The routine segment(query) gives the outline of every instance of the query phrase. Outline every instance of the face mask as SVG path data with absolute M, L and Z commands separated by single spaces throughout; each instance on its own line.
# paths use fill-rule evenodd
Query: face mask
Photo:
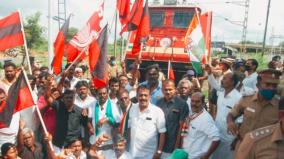
M 116 61 L 111 61 L 111 65 L 116 65 Z
M 251 70 L 251 67 L 247 65 L 245 65 L 245 70 L 247 71 Z
M 267 89 L 263 89 L 258 92 L 267 100 L 271 100 L 274 96 L 276 93 L 276 91 L 275 90 Z

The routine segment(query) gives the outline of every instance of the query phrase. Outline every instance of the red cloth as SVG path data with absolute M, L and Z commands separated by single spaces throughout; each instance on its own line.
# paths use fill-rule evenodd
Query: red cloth
M 15 12 L 10 15 L 2 19 L 0 19 L 0 51 L 22 45 L 24 44 L 23 34 L 21 30 L 21 28 L 22 28 L 20 19 L 19 12 Z
M 13 83 L 11 87 L 9 89 L 5 107 L 1 107 L 0 118 L 0 125 L 3 127 L 0 127 L 0 128 L 7 127 L 9 126 L 12 119 L 13 114 L 24 109 L 29 107 L 35 105 L 33 98 L 28 86 L 28 81 L 26 81 L 23 70 L 18 77 L 15 83 Z
M 55 135 L 56 123 L 56 110 L 51 107 L 48 107 L 46 111 L 43 115 L 43 120 L 47 129 L 48 132 L 53 136 Z
M 69 17 L 62 27 L 58 33 L 57 37 L 54 44 L 54 57 L 52 62 L 53 72 L 57 75 L 61 72 L 62 62 L 64 54 L 65 46 L 65 44 L 68 32 L 70 17 Z

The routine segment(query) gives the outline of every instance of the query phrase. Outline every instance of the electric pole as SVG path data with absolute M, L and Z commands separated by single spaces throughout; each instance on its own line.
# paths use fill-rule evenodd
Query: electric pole
M 266 16 L 266 20 L 264 34 L 263 42 L 262 51 L 262 57 L 264 55 L 265 49 L 266 37 L 267 31 L 268 21 L 269 17 L 270 7 L 271 0 L 268 0 L 267 12 Z
M 242 52 L 245 53 L 246 53 L 246 42 L 247 26 L 248 21 L 249 5 L 249 0 L 246 0 L 245 3 L 245 13 L 243 23 L 242 39 Z

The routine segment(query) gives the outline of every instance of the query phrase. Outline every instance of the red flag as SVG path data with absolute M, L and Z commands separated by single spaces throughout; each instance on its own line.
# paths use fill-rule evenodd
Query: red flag
M 135 39 L 133 44 L 132 53 L 135 54 L 139 52 L 140 52 L 141 46 L 142 41 L 146 41 L 149 35 L 150 29 L 150 22 L 149 15 L 148 4 L 148 0 L 146 0 L 145 4 L 143 8 L 143 13 L 140 22 L 136 31 Z
M 58 33 L 57 37 L 54 44 L 54 56 L 52 64 L 54 73 L 57 75 L 61 72 L 62 62 L 62 61 L 64 54 L 64 50 L 67 37 L 69 25 L 70 19 L 70 15 L 69 17 L 65 23 L 63 25 Z
M 127 23 L 127 17 L 129 13 L 130 9 L 130 0 L 117 0 L 117 9 L 118 11 L 121 24 L 123 25 Z
M 101 88 L 107 85 L 108 79 L 108 72 L 107 53 L 107 24 L 102 30 L 98 38 L 91 43 L 89 49 L 89 65 L 91 73 L 93 77 L 93 83 L 96 89 L 97 88 Z
M 172 67 L 170 59 L 168 62 L 168 79 L 175 81 L 175 77 L 173 68 Z
M 10 15 L 0 20 L 0 51 L 22 45 L 24 44 L 21 22 L 19 12 L 15 12 Z
M 66 46 L 67 60 L 69 62 L 71 62 L 75 60 L 76 58 L 81 52 L 82 51 L 86 52 L 87 51 L 87 47 L 89 47 L 90 43 L 99 36 L 99 32 L 100 32 L 103 18 L 104 2 L 102 2 L 100 6 L 99 10 L 95 11 L 88 21 L 85 27 L 76 34 Z M 85 53 L 79 58 L 82 59 L 87 55 Z
M 9 126 L 12 119 L 13 114 L 19 111 L 29 107 L 35 105 L 32 95 L 28 86 L 28 82 L 25 77 L 24 72 L 22 71 L 16 81 L 10 88 L 8 92 L 8 96 L 6 102 L 5 100 L 5 105 L 4 107 L 1 103 L 0 122 L 0 128 L 8 127 Z

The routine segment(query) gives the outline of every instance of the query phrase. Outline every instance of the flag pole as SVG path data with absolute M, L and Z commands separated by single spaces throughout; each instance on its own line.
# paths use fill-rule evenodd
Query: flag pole
M 28 65 L 29 73 L 32 74 L 32 71 L 30 62 L 28 50 L 27 45 L 25 33 L 23 23 L 21 12 L 19 9 L 18 11 L 20 18 L 21 28 L 24 42 L 25 54 L 27 61 Z M 24 60 L 23 58 L 23 62 L 24 64 Z
M 52 41 L 52 0 L 48 0 L 48 69 L 50 73 L 52 73 L 52 69 L 51 65 L 54 55 Z
M 129 31 L 128 36 L 128 38 L 127 39 L 125 51 L 123 51 L 123 57 L 122 61 L 125 61 L 126 56 L 126 52 L 129 46 L 127 45 L 129 45 L 129 41 L 130 35 L 132 32 L 130 33 Z
M 36 103 L 35 106 L 36 111 L 43 129 L 45 134 L 47 135 L 48 133 L 47 129 L 44 122 L 40 111 L 38 107 L 38 103 L 32 90 L 29 81 L 28 83 L 28 79 L 25 71 L 23 67 L 23 65 L 21 68 L 23 72 L 25 80 L 27 83 L 28 88 L 30 92 L 32 95 L 33 102 Z M 52 151 L 54 151 L 54 149 L 51 141 L 48 142 L 48 143 Z
M 79 54 L 72 62 L 67 68 L 64 72 L 68 72 L 73 65 L 81 58 L 82 54 L 86 51 L 88 47 L 84 47 L 86 48 L 83 48 Z

